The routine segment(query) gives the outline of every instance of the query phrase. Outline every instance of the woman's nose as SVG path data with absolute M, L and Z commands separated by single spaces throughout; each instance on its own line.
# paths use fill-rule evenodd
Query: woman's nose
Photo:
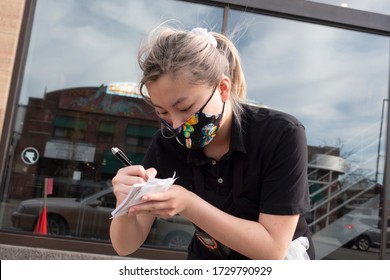
M 172 127 L 175 129 L 179 128 L 183 123 L 183 121 L 178 119 L 174 119 L 176 120 L 172 120 Z

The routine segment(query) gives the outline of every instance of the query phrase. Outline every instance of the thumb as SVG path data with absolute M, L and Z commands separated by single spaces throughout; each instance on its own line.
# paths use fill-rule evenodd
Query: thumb
M 154 168 L 150 168 L 145 171 L 146 175 L 146 179 L 153 178 L 157 175 L 157 170 Z

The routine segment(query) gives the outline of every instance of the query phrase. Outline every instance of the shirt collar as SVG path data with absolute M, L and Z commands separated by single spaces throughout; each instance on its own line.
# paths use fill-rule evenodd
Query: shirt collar
M 241 152 L 245 154 L 246 154 L 246 151 L 244 143 L 245 143 L 246 122 L 244 118 L 246 113 L 242 113 L 241 118 L 242 118 L 241 125 L 240 127 L 240 125 L 236 119 L 236 117 L 234 120 L 232 132 L 231 137 L 230 147 L 230 151 L 228 152 L 235 151 Z

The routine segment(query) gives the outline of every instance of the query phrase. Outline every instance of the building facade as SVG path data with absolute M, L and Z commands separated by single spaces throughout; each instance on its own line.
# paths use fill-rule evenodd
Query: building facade
M 318 259 L 389 259 L 390 230 L 389 215 L 388 122 L 390 39 L 390 5 L 384 0 L 378 0 L 371 6 L 364 1 L 354 1 L 340 5 L 330 1 L 275 0 L 271 1 L 158 1 L 148 0 L 92 1 L 0 0 L 0 55 L 0 166 L 0 231 L 1 243 L 26 246 L 115 255 L 107 236 L 108 217 L 115 204 L 110 181 L 122 164 L 109 152 L 112 146 L 121 147 L 135 163 L 140 163 L 153 135 L 159 128 L 158 120 L 150 106 L 143 101 L 136 89 L 140 74 L 136 61 L 138 44 L 151 29 L 165 21 L 188 29 L 198 26 L 225 33 L 232 38 L 240 52 L 248 85 L 248 102 L 270 107 L 293 114 L 305 125 L 308 139 L 309 187 L 312 205 L 307 217 L 314 239 Z M 144 246 L 131 257 L 171 259 L 182 259 L 186 257 L 185 251 L 194 229 L 191 224 L 178 216 L 168 220 L 157 220 Z M 44 205 L 48 212 L 48 235 L 35 229 Z

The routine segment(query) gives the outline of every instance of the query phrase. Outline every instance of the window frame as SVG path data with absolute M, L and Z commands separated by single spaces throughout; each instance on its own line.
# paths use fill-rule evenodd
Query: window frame
M 229 0 L 195 1 L 181 0 L 185 2 L 190 2 L 223 7 L 225 9 L 223 21 L 223 31 L 226 30 L 230 8 L 259 14 L 311 23 L 390 37 L 390 16 L 364 11 L 349 9 L 320 3 L 298 0 L 275 0 L 271 1 L 263 0 Z M 6 110 L 4 119 L 9 121 L 4 122 L 0 142 L 0 165 L 4 167 L 8 157 L 8 151 L 12 141 L 13 133 L 21 87 L 32 30 L 35 6 L 38 0 L 25 0 L 23 16 L 11 80 Z M 43 236 L 34 236 L 30 234 L 22 234 L 0 230 L 0 238 L 4 244 L 81 252 L 111 255 L 116 255 L 110 244 L 89 241 Z M 186 259 L 186 252 L 143 247 L 129 257 L 139 258 L 181 259 Z M 388 187 L 384 189 L 384 197 L 388 197 L 390 166 L 390 160 L 386 153 L 384 185 Z M 389 139 L 390 133 L 388 129 L 386 137 L 386 151 L 390 150 Z M 386 246 L 381 246 L 380 259 L 384 258 L 386 254 Z M 0 177 L 3 183 L 5 169 L 0 167 Z M 384 210 L 390 208 L 386 199 L 383 206 Z M 386 124 L 390 124 L 390 115 L 388 111 Z M 382 235 L 382 245 L 386 239 Z M 384 222 L 388 218 L 385 213 Z M 387 96 L 390 97 L 390 88 Z

